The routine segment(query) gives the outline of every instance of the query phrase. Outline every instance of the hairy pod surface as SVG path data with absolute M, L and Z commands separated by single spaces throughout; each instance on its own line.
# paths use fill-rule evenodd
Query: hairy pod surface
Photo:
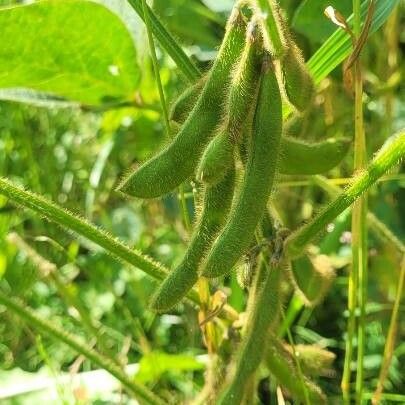
M 330 260 L 327 255 L 309 256 L 305 255 L 292 261 L 291 272 L 291 281 L 297 294 L 299 295 L 306 306 L 313 307 L 321 302 L 329 291 L 335 277 L 335 272 Z
M 351 139 L 347 138 L 331 138 L 321 142 L 311 143 L 288 137 L 282 138 L 279 167 L 280 173 L 294 175 L 311 175 L 324 173 L 336 167 L 343 159 L 346 155 L 351 144 Z
M 243 48 L 245 38 L 246 24 L 238 8 L 235 8 L 228 22 L 225 37 L 215 62 L 208 76 L 207 81 L 197 102 L 181 129 L 172 143 L 130 175 L 122 182 L 118 189 L 129 195 L 142 198 L 155 198 L 168 193 L 193 175 L 201 155 L 213 132 L 221 119 L 222 109 L 226 96 L 225 90 L 229 81 L 230 72 L 234 64 L 239 57 Z
M 171 272 L 158 289 L 151 302 L 151 308 L 156 311 L 162 312 L 168 310 L 179 302 L 195 284 L 198 278 L 198 269 L 200 262 L 206 253 L 225 220 L 229 212 L 231 205 L 233 196 L 235 181 L 235 173 L 234 166 L 230 167 L 222 181 L 213 186 L 206 186 L 201 216 L 193 234 L 186 252 L 180 264 Z
M 227 103 L 227 112 L 226 123 L 227 129 L 234 143 L 238 141 L 246 118 L 252 105 L 260 75 L 261 65 L 261 57 L 263 53 L 262 46 L 262 41 L 258 24 L 256 20 L 252 20 L 248 25 L 246 35 L 246 43 L 240 60 L 235 64 L 232 75 Z
M 280 285 L 282 274 L 282 267 L 280 264 L 268 267 L 262 262 L 261 267 L 256 277 L 258 282 L 256 282 L 253 300 L 250 302 L 249 315 L 245 329 L 245 333 L 236 360 L 235 368 L 231 372 L 231 378 L 229 383 L 218 402 L 219 405 L 236 405 L 242 403 L 243 397 L 247 383 L 257 370 L 265 353 L 265 349 L 267 345 L 267 338 L 271 324 L 278 320 L 280 309 Z
M 265 60 L 252 129 L 252 137 L 247 164 L 242 185 L 227 222 L 222 232 L 214 244 L 203 267 L 203 275 L 207 277 L 218 277 L 229 272 L 239 259 L 247 250 L 253 238 L 256 227 L 263 215 L 271 191 L 278 158 L 282 124 L 281 99 L 277 81 L 271 61 Z
M 229 169 L 234 163 L 234 150 L 235 148 L 229 136 L 228 132 L 225 131 L 213 138 L 204 152 L 197 170 L 197 179 L 207 184 L 214 185 L 223 179 Z
M 282 61 L 282 69 L 285 92 L 290 103 L 299 111 L 305 111 L 311 104 L 314 95 L 315 87 L 311 76 L 306 67 L 301 51 L 294 42 L 295 41 L 289 40 L 289 45 Z
M 182 92 L 172 105 L 170 109 L 169 118 L 174 121 L 181 124 L 185 122 L 189 114 L 193 108 L 197 101 L 206 82 L 206 77 L 204 76 L 193 85 Z
M 310 404 L 317 405 L 327 404 L 327 399 L 319 387 L 306 377 L 301 375 L 292 355 L 272 333 L 269 332 L 268 339 L 266 359 L 267 367 L 272 375 L 274 376 L 281 385 L 287 389 L 291 396 L 302 403 L 308 403 L 307 398 Z
M 304 373 L 308 375 L 317 377 L 322 376 L 330 376 L 334 375 L 334 371 L 332 367 L 333 363 L 336 359 L 336 355 L 332 352 L 324 349 L 317 345 L 307 345 L 299 344 L 294 346 L 294 348 L 288 345 L 284 347 L 292 354 L 294 350 L 298 355 Z

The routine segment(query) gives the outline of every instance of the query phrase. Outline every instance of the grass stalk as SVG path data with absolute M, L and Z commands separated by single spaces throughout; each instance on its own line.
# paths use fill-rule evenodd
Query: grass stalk
M 342 383 L 342 390 L 346 402 L 350 404 L 350 368 L 353 355 L 353 344 L 356 322 L 355 313 L 358 305 L 360 311 L 357 328 L 357 341 L 356 394 L 356 404 L 360 405 L 362 400 L 364 372 L 365 328 L 368 271 L 367 238 L 367 194 L 365 193 L 353 204 L 352 217 L 352 266 L 349 278 L 349 294 L 348 303 L 349 317 L 347 329 L 347 336 L 343 378 Z M 361 60 L 359 55 L 355 62 L 353 71 L 354 75 L 354 108 L 355 112 L 354 123 L 355 128 L 354 149 L 354 172 L 357 173 L 363 169 L 367 162 L 366 140 L 365 136 L 363 112 L 363 84 Z M 361 0 L 353 0 L 353 31 L 355 36 L 358 40 L 361 35 Z
M 146 6 L 147 13 L 148 13 L 152 29 L 155 36 L 162 46 L 177 65 L 182 73 L 191 84 L 200 79 L 201 73 L 194 63 L 189 58 L 184 52 L 173 36 L 169 33 L 150 7 Z M 143 7 L 142 0 L 128 0 L 128 2 L 142 20 L 143 18 L 144 22 L 146 13 L 143 12 Z
M 159 94 L 160 101 L 164 119 L 167 136 L 170 137 L 170 129 L 169 116 L 166 102 L 162 84 L 156 52 L 153 36 L 150 18 L 150 15 L 147 11 L 147 5 L 146 0 L 142 0 L 142 8 L 144 17 L 144 21 L 146 28 L 148 39 L 153 68 L 156 82 Z
M 128 377 L 123 371 L 107 358 L 88 346 L 84 342 L 57 326 L 52 322 L 43 319 L 37 316 L 34 311 L 26 307 L 24 303 L 19 300 L 8 297 L 0 290 L 0 304 L 4 306 L 9 310 L 42 333 L 44 333 L 62 342 L 94 363 L 106 370 L 121 382 L 127 391 L 133 396 L 141 401 L 141 403 L 151 405 L 162 405 L 166 403 L 144 386 L 138 383 L 132 378 Z

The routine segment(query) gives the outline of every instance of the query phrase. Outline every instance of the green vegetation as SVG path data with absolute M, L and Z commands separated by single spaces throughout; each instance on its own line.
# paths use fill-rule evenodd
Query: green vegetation
M 0 337 L 0 403 L 6 405 L 45 404 L 200 404 L 217 405 L 304 404 L 382 404 L 405 403 L 403 288 L 405 284 L 405 178 L 402 166 L 405 153 L 405 95 L 401 86 L 404 73 L 402 25 L 404 6 L 397 0 L 302 0 L 170 0 L 150 2 L 146 0 L 44 0 L 38 1 L 0 0 Z

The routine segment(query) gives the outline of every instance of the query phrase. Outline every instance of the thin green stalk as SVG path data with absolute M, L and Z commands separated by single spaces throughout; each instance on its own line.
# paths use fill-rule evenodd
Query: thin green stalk
M 399 133 L 389 138 L 378 152 L 365 170 L 357 174 L 353 179 L 351 184 L 333 201 L 309 222 L 290 235 L 285 242 L 285 253 L 287 257 L 292 258 L 297 257 L 303 254 L 306 247 L 320 232 L 325 231 L 327 225 L 354 202 L 359 196 L 369 188 L 385 173 L 394 167 L 405 155 L 405 129 Z
M 172 35 L 169 33 L 149 6 L 146 6 L 148 13 L 152 30 L 155 36 L 159 42 L 173 60 L 176 63 L 180 70 L 189 82 L 193 83 L 201 77 L 201 73 L 199 70 L 184 52 Z M 143 7 L 142 0 L 128 0 L 128 2 L 140 17 L 141 19 L 145 20 L 145 14 L 143 11 Z
M 19 300 L 8 297 L 0 290 L 0 303 L 25 321 L 30 325 L 35 327 L 40 333 L 45 333 L 59 341 L 64 343 L 91 361 L 107 371 L 120 381 L 129 393 L 140 400 L 146 405 L 162 405 L 166 403 L 160 399 L 153 393 L 144 386 L 138 383 L 132 378 L 128 376 L 118 367 L 112 362 L 86 344 L 77 337 L 72 335 L 61 328 L 55 325 L 55 322 L 51 322 L 43 319 L 37 316 L 34 311 L 26 307 L 24 303 Z
M 342 388 L 345 400 L 349 405 L 350 401 L 350 369 L 353 352 L 354 329 L 356 321 L 355 314 L 358 305 L 360 312 L 357 333 L 356 400 L 356 404 L 361 405 L 363 386 L 365 338 L 365 326 L 367 291 L 367 264 L 368 259 L 367 254 L 367 194 L 365 193 L 353 204 L 352 219 L 352 267 L 349 279 L 349 297 L 348 301 L 349 317 L 344 368 L 342 383 Z M 358 56 L 354 65 L 354 83 L 355 105 L 354 169 L 356 174 L 366 166 L 367 158 L 363 113 L 363 83 L 360 56 Z M 355 37 L 359 40 L 361 33 L 361 0 L 353 0 L 353 30 Z
M 158 89 L 160 101 L 164 119 L 167 137 L 170 138 L 171 136 L 170 123 L 167 105 L 162 84 L 157 58 L 155 46 L 153 36 L 151 18 L 151 14 L 147 12 L 148 6 L 146 0 L 142 0 L 142 8 L 144 19 L 145 24 L 147 31 L 149 45 L 152 61 L 156 82 Z M 184 195 L 184 188 L 181 184 L 179 188 L 180 200 L 180 204 L 182 208 L 183 219 L 185 224 L 186 229 L 189 231 L 191 227 L 191 225 L 186 203 Z
M 372 398 L 373 405 L 379 404 L 380 402 L 384 387 L 384 383 L 387 377 L 393 354 L 396 334 L 398 327 L 397 323 L 398 321 L 399 308 L 401 301 L 404 286 L 405 278 L 405 255 L 404 255 L 401 263 L 401 267 L 395 299 L 390 321 L 389 329 L 387 335 L 384 351 L 383 359 L 380 371 L 377 387 Z
M 39 214 L 51 221 L 86 238 L 103 248 L 113 256 L 130 264 L 140 269 L 153 278 L 159 280 L 164 279 L 167 275 L 167 270 L 159 263 L 138 251 L 130 248 L 120 241 L 110 235 L 105 231 L 100 229 L 80 216 L 74 214 L 41 196 L 18 187 L 6 179 L 0 177 L 0 193 L 14 202 Z M 187 296 L 196 303 L 199 302 L 197 293 L 193 291 Z
M 161 80 L 158 63 L 152 30 L 150 15 L 147 11 L 147 5 L 146 0 L 142 0 L 142 7 L 144 18 L 148 39 L 150 51 L 156 83 L 158 88 L 159 96 L 165 124 L 167 136 L 170 137 L 170 128 L 169 117 L 165 97 Z

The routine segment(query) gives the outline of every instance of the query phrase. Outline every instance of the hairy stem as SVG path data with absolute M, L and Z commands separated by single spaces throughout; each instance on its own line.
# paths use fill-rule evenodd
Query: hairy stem
M 88 239 L 104 249 L 115 257 L 120 259 L 138 268 L 157 280 L 163 280 L 167 275 L 167 271 L 163 266 L 147 256 L 138 251 L 133 250 L 117 239 L 111 236 L 106 232 L 98 228 L 83 218 L 70 212 L 41 196 L 23 189 L 16 186 L 6 179 L 0 177 L 0 194 L 4 195 L 14 202 L 26 208 L 30 209 L 43 216 L 49 220 Z M 198 297 L 194 291 L 190 293 L 189 298 L 198 303 Z
M 306 247 L 319 233 L 325 230 L 327 225 L 354 202 L 359 196 L 369 188 L 385 173 L 397 164 L 400 159 L 404 157 L 405 153 L 405 130 L 388 139 L 365 170 L 354 177 L 351 184 L 332 202 L 309 222 L 290 235 L 285 242 L 285 253 L 287 257 L 292 258 L 297 257 L 303 254 Z
M 4 305 L 8 310 L 14 313 L 39 331 L 48 335 L 64 343 L 96 364 L 106 370 L 121 382 L 129 393 L 140 400 L 146 405 L 162 405 L 166 403 L 160 400 L 157 396 L 142 385 L 134 381 L 134 379 L 129 377 L 118 367 L 115 364 L 74 336 L 52 323 L 39 317 L 21 301 L 7 297 L 1 290 L 0 293 L 0 304 Z

